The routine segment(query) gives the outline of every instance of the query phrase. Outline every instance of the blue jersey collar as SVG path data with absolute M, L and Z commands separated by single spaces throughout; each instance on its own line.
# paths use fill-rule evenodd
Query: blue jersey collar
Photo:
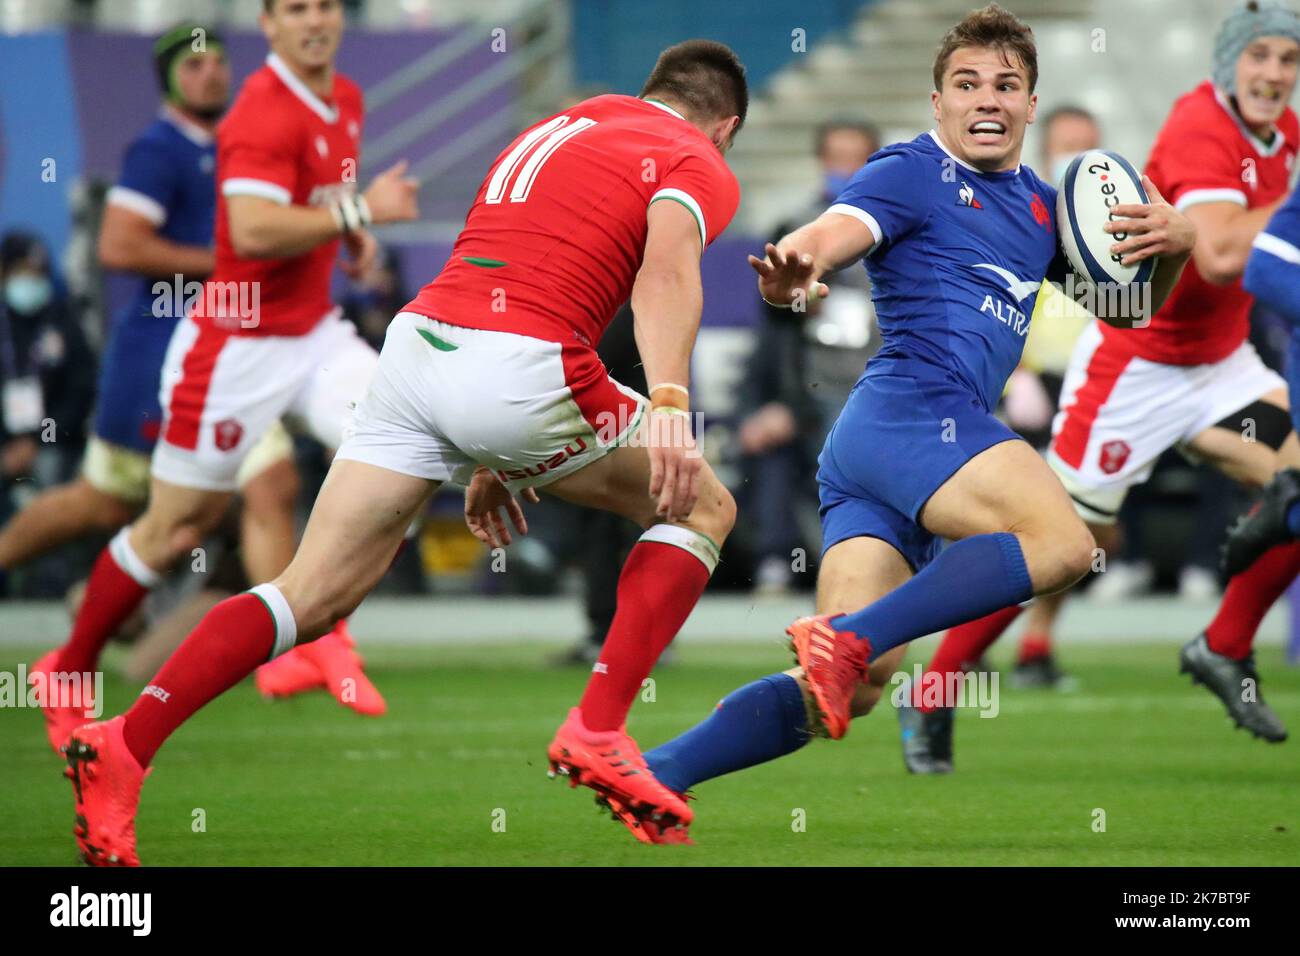
M 931 129 L 928 135 L 937 146 L 955 162 L 959 165 L 975 174 L 983 176 L 1019 175 L 1022 167 L 1018 164 L 1014 171 L 1007 170 L 992 172 L 981 170 L 957 157 L 943 142 L 936 129 Z

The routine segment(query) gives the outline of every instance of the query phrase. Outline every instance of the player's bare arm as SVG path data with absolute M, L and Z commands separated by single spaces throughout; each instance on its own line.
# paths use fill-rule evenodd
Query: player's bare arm
M 1161 307 L 1174 289 L 1197 243 L 1198 229 L 1189 216 L 1179 212 L 1165 200 L 1151 180 L 1143 175 L 1143 186 L 1151 201 L 1146 204 L 1118 204 L 1112 212 L 1113 220 L 1103 228 L 1110 234 L 1124 234 L 1128 237 L 1112 245 L 1110 252 L 1121 256 L 1121 264 L 1129 266 L 1154 257 L 1159 257 L 1159 266 L 1152 275 L 1149 309 L 1153 313 Z
M 767 243 L 762 259 L 751 255 L 747 259 L 758 275 L 760 293 L 769 304 L 779 307 L 791 307 L 799 294 L 813 298 L 824 297 L 830 293 L 828 287 L 819 281 L 821 277 L 860 259 L 870 251 L 876 240 L 870 228 L 856 218 L 838 213 L 827 212 L 812 222 L 787 235 L 776 244 Z
M 651 467 L 649 494 L 657 499 L 656 515 L 669 521 L 689 516 L 699 495 L 699 474 L 703 461 L 697 451 L 689 425 L 690 358 L 701 318 L 703 299 L 699 262 L 702 253 L 699 228 L 691 212 L 677 202 L 652 202 L 647 213 L 648 227 L 645 253 L 631 293 L 635 336 L 650 388 L 652 406 L 646 428 Z
M 171 278 L 178 273 L 193 278 L 205 277 L 212 272 L 215 259 L 212 248 L 176 243 L 159 235 L 157 227 L 146 217 L 110 202 L 105 209 L 98 240 L 98 258 L 104 268 L 131 272 L 155 278 Z
M 406 164 L 403 160 L 378 175 L 364 194 L 348 212 L 362 217 L 354 224 L 336 208 L 283 205 L 258 196 L 237 195 L 226 197 L 232 243 L 238 255 L 245 258 L 275 258 L 299 255 L 345 234 L 363 232 L 366 225 L 415 219 L 418 215 L 417 199 L 418 182 L 406 176 Z M 359 251 L 364 240 L 354 237 L 348 241 L 350 250 Z
M 1190 207 L 1185 214 L 1197 228 L 1198 238 L 1192 256 L 1198 270 L 1203 278 L 1212 285 L 1225 285 L 1236 281 L 1244 272 L 1254 238 L 1266 225 L 1275 211 L 1284 205 L 1285 196 L 1267 205 L 1249 210 L 1233 202 L 1207 202 Z

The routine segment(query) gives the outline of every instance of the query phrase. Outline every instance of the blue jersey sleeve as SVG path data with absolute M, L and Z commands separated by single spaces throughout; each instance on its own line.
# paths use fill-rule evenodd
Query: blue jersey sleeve
M 146 137 L 137 140 L 128 148 L 119 180 L 106 197 L 109 203 L 121 206 L 146 218 L 158 228 L 166 222 L 175 196 L 179 163 L 160 141 Z
M 866 224 L 876 238 L 873 252 L 883 244 L 895 244 L 915 231 L 924 221 L 928 213 L 924 174 L 915 161 L 902 153 L 873 158 L 857 172 L 827 211 L 850 216 Z
M 1274 215 L 1264 230 L 1255 237 L 1243 278 L 1243 286 L 1259 301 L 1288 320 L 1295 327 L 1300 329 L 1300 198 L 1300 194 L 1293 194 L 1292 198 Z

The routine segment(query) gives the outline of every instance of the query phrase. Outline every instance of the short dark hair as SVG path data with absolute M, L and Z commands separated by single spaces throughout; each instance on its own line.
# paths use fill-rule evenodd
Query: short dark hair
M 1089 122 L 1096 126 L 1100 125 L 1095 115 L 1085 108 L 1074 104 L 1064 104 L 1056 107 L 1046 114 L 1039 122 L 1045 131 L 1059 118 L 1068 117 L 1078 118 Z
M 1002 54 L 1004 61 L 1010 64 L 1009 54 L 1014 54 L 1027 71 L 1030 93 L 1035 89 L 1038 76 L 1036 46 L 1031 29 L 1013 14 L 993 2 L 981 9 L 972 11 L 961 21 L 949 30 L 942 40 L 933 65 L 933 78 L 936 90 L 942 90 L 943 77 L 950 58 L 957 49 L 970 47 L 991 48 Z
M 841 118 L 833 118 L 818 125 L 814 135 L 815 154 L 819 156 L 823 154 L 827 140 L 832 133 L 846 130 L 858 133 L 871 142 L 873 153 L 881 147 L 881 136 L 878 127 L 869 121 L 864 120 Z
M 681 103 L 700 118 L 715 119 L 738 115 L 742 127 L 747 114 L 748 92 L 744 66 L 733 51 L 724 44 L 709 40 L 693 39 L 674 45 L 662 51 L 640 94 L 644 98 L 660 95 Z

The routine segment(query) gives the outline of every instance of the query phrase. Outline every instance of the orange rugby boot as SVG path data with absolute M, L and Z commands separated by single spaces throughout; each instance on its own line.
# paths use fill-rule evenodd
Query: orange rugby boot
M 60 690 L 68 686 L 56 678 L 59 653 L 59 649 L 54 649 L 41 657 L 28 668 L 28 684 L 39 685 L 42 713 L 46 727 L 47 738 L 55 754 L 60 753 L 62 744 L 75 729 L 96 719 L 87 712 L 94 712 L 95 706 L 93 690 L 80 681 L 68 689 L 75 694 L 79 687 L 80 700 L 60 700 Z
M 582 784 L 595 790 L 599 796 L 617 802 L 616 817 L 625 822 L 620 814 L 624 813 L 641 821 L 649 820 L 664 829 L 690 825 L 693 815 L 685 801 L 659 782 L 648 768 L 637 746 L 625 729 L 597 732 L 586 730 L 578 707 L 573 707 L 548 748 L 551 777 L 566 776 L 572 788 Z
M 269 698 L 286 697 L 324 687 L 326 682 L 320 671 L 304 654 L 304 646 L 297 646 L 256 669 L 254 677 L 256 689 L 264 696 Z
M 598 795 L 596 799 L 597 806 L 609 810 L 615 822 L 622 823 L 638 841 L 650 844 L 671 844 L 694 845 L 694 841 L 690 839 L 687 825 L 680 824 L 669 826 L 633 811 L 618 796 Z M 692 799 L 689 794 L 677 794 L 684 801 Z
M 129 751 L 123 738 L 124 716 L 119 716 L 109 721 L 89 724 L 74 731 L 62 748 L 68 763 L 63 775 L 73 783 L 75 804 L 75 835 L 83 860 L 91 866 L 139 866 L 134 825 L 142 784 L 149 771 L 142 768 Z
M 362 714 L 374 716 L 382 715 L 386 710 L 386 704 L 381 694 L 364 672 L 362 658 L 355 650 L 355 642 L 348 630 L 346 620 L 340 620 L 331 632 L 312 642 L 298 646 L 295 650 L 301 651 L 304 658 L 315 666 L 327 690 L 342 704 Z
M 819 720 L 830 739 L 840 739 L 846 735 L 851 720 L 850 705 L 857 687 L 865 678 L 870 650 L 869 643 L 850 632 L 835 631 L 828 623 L 833 614 L 799 618 L 787 630 L 793 650 L 817 705 Z

